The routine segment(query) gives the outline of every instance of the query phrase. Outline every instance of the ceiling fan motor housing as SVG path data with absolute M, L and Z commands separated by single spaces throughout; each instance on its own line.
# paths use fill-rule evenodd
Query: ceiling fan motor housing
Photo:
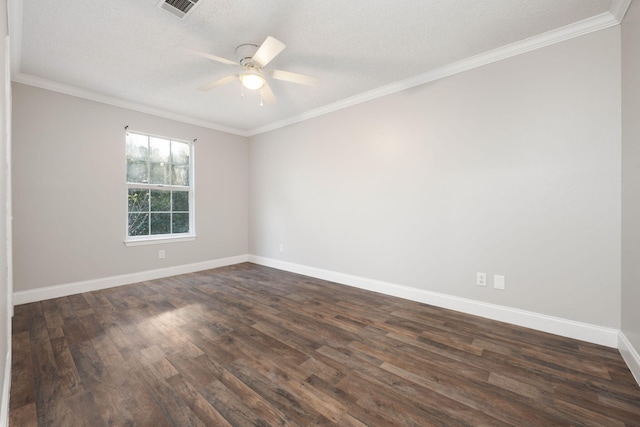
M 241 44 L 236 49 L 236 55 L 241 65 L 246 68 L 260 68 L 252 60 L 252 59 L 260 45 L 252 44 Z

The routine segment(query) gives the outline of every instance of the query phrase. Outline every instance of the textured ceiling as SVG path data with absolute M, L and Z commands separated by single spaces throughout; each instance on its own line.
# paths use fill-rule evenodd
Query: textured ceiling
M 119 100 L 182 117 L 213 127 L 248 134 L 292 119 L 394 83 L 419 76 L 471 57 L 582 21 L 594 22 L 629 4 L 623 0 L 327 0 L 320 1 L 280 0 L 202 0 L 191 15 L 181 20 L 157 7 L 158 0 L 78 0 L 74 1 L 46 0 L 21 1 L 11 0 L 12 14 L 10 28 L 13 50 L 14 80 L 67 91 Z M 192 48 L 235 60 L 235 47 L 244 43 L 260 44 L 269 34 L 288 46 L 266 68 L 291 71 L 321 78 L 324 83 L 318 89 L 270 79 L 270 84 L 279 102 L 275 105 L 259 106 L 259 94 L 250 92 L 240 97 L 240 84 L 236 82 L 203 93 L 198 87 L 237 71 L 234 67 L 189 54 L 183 48 Z

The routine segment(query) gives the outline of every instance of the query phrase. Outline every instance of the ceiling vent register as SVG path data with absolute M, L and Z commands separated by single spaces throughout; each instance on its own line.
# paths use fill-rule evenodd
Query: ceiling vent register
M 158 7 L 164 10 L 181 19 L 185 19 L 189 15 L 191 14 L 198 4 L 199 0 L 159 0 Z

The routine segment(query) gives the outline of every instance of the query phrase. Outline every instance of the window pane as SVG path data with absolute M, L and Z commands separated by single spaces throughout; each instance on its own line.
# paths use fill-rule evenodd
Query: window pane
M 173 229 L 172 230 L 173 233 L 189 233 L 189 213 L 173 213 L 172 224 Z
M 151 228 L 151 235 L 160 234 L 170 234 L 171 230 L 171 214 L 167 213 L 152 213 L 150 218 Z
M 127 137 L 126 149 L 127 151 L 127 159 L 130 160 L 146 161 L 148 158 L 148 138 L 146 135 L 142 135 L 133 133 L 129 133 Z
M 130 213 L 128 216 L 128 235 L 131 236 L 149 235 L 149 214 L 145 212 L 143 213 Z
M 169 179 L 169 163 L 151 163 L 150 165 L 151 169 L 150 174 L 150 183 L 155 184 L 170 184 Z
M 176 211 L 189 212 L 189 193 L 186 191 L 175 191 L 172 193 L 173 201 L 172 205 L 174 213 Z
M 151 162 L 158 163 L 169 163 L 170 147 L 170 141 L 165 139 L 150 137 L 149 142 L 151 152 L 150 153 L 150 158 Z
M 172 185 L 178 185 L 189 186 L 189 166 L 172 165 Z
M 188 165 L 189 163 L 190 148 L 189 144 L 173 141 L 172 140 L 171 147 L 171 160 L 174 165 Z
M 127 182 L 131 182 L 146 183 L 148 179 L 147 163 L 148 159 L 148 136 L 133 133 L 129 133 L 127 136 L 126 148 L 127 156 Z
M 171 210 L 170 203 L 170 196 L 171 192 L 169 191 L 155 190 L 151 190 L 151 204 L 150 211 L 161 211 L 168 212 Z
M 147 212 L 149 209 L 149 191 L 145 189 L 128 189 L 128 212 Z
M 170 184 L 169 178 L 169 165 L 170 145 L 170 141 L 165 139 L 150 137 L 149 139 L 150 153 L 150 183 L 155 184 Z
M 127 182 L 132 183 L 148 183 L 148 163 L 145 161 L 127 160 Z

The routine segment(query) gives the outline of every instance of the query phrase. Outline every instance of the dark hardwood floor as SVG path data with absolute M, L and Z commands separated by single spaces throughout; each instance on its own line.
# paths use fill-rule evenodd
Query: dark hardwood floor
M 337 425 L 342 426 L 569 426 L 640 426 L 640 389 L 616 350 L 246 263 L 228 267 L 14 307 L 10 426 L 277 426 Z

